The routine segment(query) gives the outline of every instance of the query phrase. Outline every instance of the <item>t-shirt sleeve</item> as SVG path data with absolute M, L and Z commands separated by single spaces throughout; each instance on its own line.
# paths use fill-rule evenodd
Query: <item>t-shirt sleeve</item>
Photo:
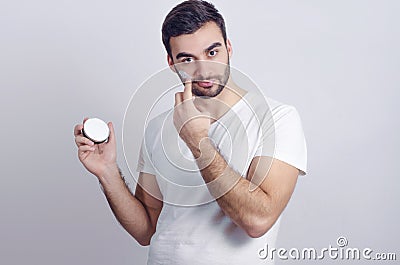
M 300 170 L 300 175 L 305 175 L 307 172 L 307 150 L 305 138 L 300 117 L 298 112 L 295 107 L 288 105 L 282 105 L 272 110 L 272 119 L 264 119 L 262 122 L 262 130 L 261 139 L 255 156 L 271 156 L 276 159 L 280 160 L 293 166 Z
M 151 159 L 151 150 L 149 147 L 149 142 L 145 140 L 147 137 L 145 136 L 142 141 L 139 156 L 137 167 L 137 172 L 141 172 L 156 175 L 156 172 L 154 168 L 153 163 Z

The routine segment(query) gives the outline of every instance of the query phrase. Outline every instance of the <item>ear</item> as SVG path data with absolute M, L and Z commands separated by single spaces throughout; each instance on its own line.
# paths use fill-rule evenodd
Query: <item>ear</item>
M 227 39 L 227 43 L 226 44 L 228 53 L 230 58 L 232 57 L 233 52 L 232 45 L 230 39 Z
M 173 60 L 172 59 L 168 54 L 167 57 L 167 61 L 169 66 L 172 71 L 176 73 L 176 71 Z

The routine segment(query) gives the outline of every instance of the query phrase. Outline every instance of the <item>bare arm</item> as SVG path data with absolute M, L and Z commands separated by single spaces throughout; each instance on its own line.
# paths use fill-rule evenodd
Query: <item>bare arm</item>
M 134 237 L 141 245 L 148 245 L 152 236 L 155 231 L 155 224 L 162 207 L 162 203 L 149 195 L 138 186 L 136 190 L 136 196 L 131 193 L 121 176 L 116 161 L 116 151 L 115 134 L 112 124 L 108 123 L 110 130 L 110 136 L 108 142 L 96 145 L 81 134 L 82 124 L 76 125 L 74 129 L 75 141 L 78 147 L 78 157 L 87 170 L 96 176 L 104 189 L 104 193 L 111 208 L 117 219 L 128 233 Z M 139 177 L 139 182 L 146 178 L 144 185 L 149 185 L 153 190 L 158 188 L 157 184 L 153 175 L 141 173 Z
M 126 231 L 136 239 L 138 243 L 144 246 L 149 245 L 151 238 L 155 232 L 157 220 L 162 208 L 162 201 L 156 199 L 150 195 L 139 185 L 136 186 L 135 195 L 132 195 L 130 191 L 122 179 L 117 169 L 109 173 L 109 176 L 105 177 L 103 182 L 101 181 L 107 200 L 116 218 Z M 150 179 L 155 180 L 155 176 L 140 172 L 139 181 L 143 182 L 143 179 L 146 179 L 147 184 L 152 181 Z
M 296 184 L 299 170 L 281 161 L 266 157 L 254 157 L 248 171 L 248 179 L 244 178 L 230 167 L 214 146 L 208 137 L 208 133 L 210 125 L 210 118 L 199 111 L 195 106 L 192 99 L 192 93 L 191 82 L 187 82 L 183 92 L 176 92 L 175 97 L 174 124 L 180 136 L 185 142 L 195 157 L 202 176 L 207 185 L 210 192 L 216 199 L 223 212 L 231 218 L 234 223 L 241 227 L 252 237 L 259 237 L 266 233 L 276 221 L 288 202 Z M 272 161 L 272 167 L 268 168 Z
M 279 160 L 268 157 L 255 157 L 250 166 L 246 179 L 229 167 L 223 158 L 208 140 L 203 140 L 201 147 L 201 157 L 200 150 L 196 148 L 191 148 L 197 160 L 202 176 L 206 183 L 211 183 L 208 187 L 212 195 L 218 198 L 217 201 L 223 212 L 231 218 L 234 223 L 241 227 L 252 237 L 259 237 L 266 233 L 276 221 L 286 206 L 293 192 L 297 179 L 299 171 L 298 169 Z

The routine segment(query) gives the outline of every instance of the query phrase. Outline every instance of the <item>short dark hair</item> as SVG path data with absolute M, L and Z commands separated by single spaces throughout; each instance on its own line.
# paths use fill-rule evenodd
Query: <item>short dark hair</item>
M 224 19 L 214 5 L 208 2 L 200 0 L 189 0 L 183 2 L 176 6 L 169 12 L 164 21 L 162 27 L 162 40 L 168 55 L 172 57 L 170 43 L 170 38 L 179 36 L 185 34 L 192 34 L 208 22 L 214 22 L 217 24 L 221 31 L 225 44 L 227 39 Z

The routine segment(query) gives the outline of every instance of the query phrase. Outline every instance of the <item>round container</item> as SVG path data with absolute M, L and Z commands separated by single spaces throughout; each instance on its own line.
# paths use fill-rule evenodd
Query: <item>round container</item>
M 97 118 L 90 118 L 84 122 L 82 132 L 83 136 L 84 136 L 92 141 L 97 144 L 107 141 L 110 133 L 108 125 L 102 120 Z

